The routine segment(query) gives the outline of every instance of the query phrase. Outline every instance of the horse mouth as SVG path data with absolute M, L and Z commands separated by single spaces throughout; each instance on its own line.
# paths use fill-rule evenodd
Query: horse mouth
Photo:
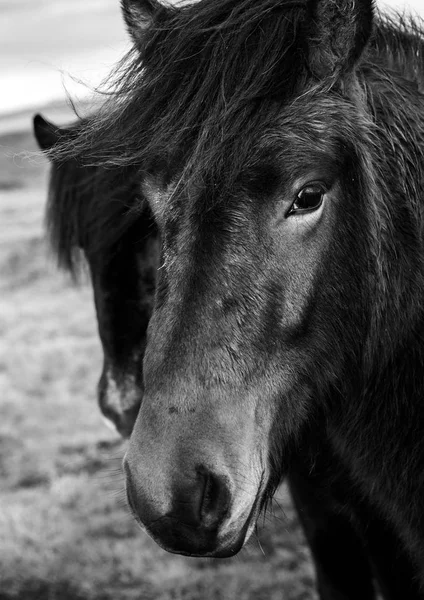
M 126 491 L 129 505 L 137 523 L 160 547 L 171 553 L 191 557 L 216 558 L 230 558 L 239 552 L 250 537 L 255 527 L 263 503 L 264 491 L 260 485 L 252 506 L 241 527 L 237 526 L 237 522 L 233 524 L 227 532 L 224 523 L 219 527 L 208 529 L 186 523 L 170 515 L 164 515 L 151 522 L 143 523 L 137 513 L 136 504 L 128 487 Z

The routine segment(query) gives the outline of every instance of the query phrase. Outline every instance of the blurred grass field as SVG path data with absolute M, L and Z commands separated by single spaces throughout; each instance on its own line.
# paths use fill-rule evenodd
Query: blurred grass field
M 42 156 L 27 155 L 36 149 L 29 126 L 24 132 L 0 136 L 0 600 L 283 600 L 309 600 L 315 598 L 313 571 L 300 529 L 285 488 L 281 488 L 273 512 L 260 522 L 258 534 L 238 556 L 226 560 L 191 559 L 165 553 L 139 529 L 128 513 L 124 499 L 121 463 L 126 445 L 103 424 L 96 402 L 95 390 L 101 364 L 101 355 L 89 282 L 75 287 L 64 274 L 58 273 L 46 249 L 43 231 L 43 209 L 45 201 L 48 166 Z

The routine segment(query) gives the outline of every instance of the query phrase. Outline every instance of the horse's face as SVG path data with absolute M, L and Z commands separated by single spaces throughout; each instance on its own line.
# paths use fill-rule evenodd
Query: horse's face
M 124 184 L 116 185 L 112 174 L 101 167 L 86 167 L 78 165 L 73 159 L 62 163 L 52 162 L 49 194 L 48 221 L 52 244 L 58 255 L 59 263 L 73 271 L 75 246 L 84 251 L 91 272 L 95 306 L 104 356 L 103 368 L 98 387 L 98 400 L 100 409 L 107 423 L 112 425 L 124 438 L 130 435 L 141 402 L 143 391 L 143 377 L 142 366 L 147 326 L 152 310 L 159 245 L 156 228 L 148 211 L 141 211 L 137 225 L 125 231 L 125 235 L 121 236 L 113 229 L 120 223 L 133 189 L 131 182 L 127 183 L 124 175 Z M 73 136 L 83 122 L 78 122 L 69 128 L 59 127 L 37 114 L 34 118 L 34 132 L 40 148 L 47 152 L 56 144 Z M 108 216 L 104 208 L 105 203 L 113 208 Z M 112 243 L 106 243 L 107 238 L 112 238 Z M 111 188 L 113 196 L 107 197 Z
M 135 57 L 115 104 L 84 126 L 78 142 L 95 164 L 136 167 L 143 176 L 136 195 L 127 205 L 136 207 L 140 194 L 148 202 L 161 238 L 161 259 L 157 273 L 155 301 L 146 340 L 136 320 L 140 278 L 134 242 L 145 237 L 134 221 L 136 238 L 128 244 L 124 235 L 119 246 L 128 258 L 120 263 L 118 253 L 113 270 L 90 239 L 85 248 L 92 269 L 100 332 L 106 351 L 117 339 L 135 358 L 135 393 L 143 371 L 144 394 L 124 462 L 129 502 L 137 519 L 162 546 L 171 551 L 194 555 L 228 556 L 238 551 L 254 527 L 257 515 L 284 473 L 286 460 L 307 423 L 320 423 L 335 388 L 341 394 L 355 362 L 359 364 L 368 329 L 366 289 L 371 288 L 370 265 L 379 252 L 373 236 L 373 168 L 367 156 L 372 142 L 354 69 L 372 29 L 372 4 L 370 0 L 341 1 L 315 0 L 299 3 L 271 0 L 205 1 L 170 10 L 156 0 L 123 0 L 124 15 L 141 58 Z M 123 354 L 109 351 L 108 371 L 113 375 Z M 115 205 L 105 201 L 91 217 L 100 217 Z M 106 231 L 120 220 L 113 217 L 96 231 Z
M 101 411 L 108 423 L 109 421 L 124 438 L 130 436 L 143 396 L 143 360 L 146 341 L 146 332 L 152 309 L 159 249 L 158 233 L 144 212 L 140 225 L 127 232 L 121 241 L 112 247 L 111 251 L 102 253 L 85 251 L 90 267 L 99 332 L 103 350 L 103 367 L 98 386 L 98 400 Z
M 131 508 L 153 537 L 167 550 L 196 555 L 227 556 L 237 552 L 254 527 L 259 510 L 282 474 L 282 461 L 309 415 L 318 408 L 320 397 L 342 371 L 346 357 L 341 349 L 361 330 L 353 315 L 344 328 L 351 303 L 344 277 L 359 251 L 354 218 L 346 229 L 342 215 L 360 213 L 363 207 L 352 189 L 353 159 L 339 137 L 341 124 L 336 117 L 338 105 L 316 99 L 313 115 L 307 101 L 285 110 L 251 145 L 251 160 L 230 193 L 211 202 L 208 185 L 194 185 L 182 191 L 172 182 L 166 185 L 159 175 L 147 177 L 141 186 L 161 231 L 162 259 L 158 275 L 156 304 L 149 326 L 144 365 L 145 394 L 125 460 L 128 496 Z

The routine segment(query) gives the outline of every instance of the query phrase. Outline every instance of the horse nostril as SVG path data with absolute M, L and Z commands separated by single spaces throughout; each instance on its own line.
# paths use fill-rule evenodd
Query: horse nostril
M 204 483 L 203 492 L 200 509 L 200 519 L 203 526 L 207 528 L 212 528 L 218 525 L 220 521 L 224 518 L 229 508 L 230 502 L 230 491 L 225 478 L 214 474 L 202 468 L 197 471 L 201 474 Z

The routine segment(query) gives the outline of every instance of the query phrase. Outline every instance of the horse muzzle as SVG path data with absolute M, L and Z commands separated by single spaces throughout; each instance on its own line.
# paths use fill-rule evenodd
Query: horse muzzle
M 190 459 L 185 459 L 176 451 L 172 461 L 165 463 L 158 456 L 156 461 L 142 460 L 131 446 L 124 460 L 124 469 L 126 476 L 126 490 L 129 505 L 138 523 L 161 547 L 170 552 L 191 556 L 230 557 L 239 551 L 253 530 L 261 504 L 262 491 L 261 478 L 253 486 L 247 482 L 252 481 L 249 476 L 244 477 L 219 461 L 205 460 L 190 463 Z M 240 480 L 244 481 L 244 485 L 240 485 Z

